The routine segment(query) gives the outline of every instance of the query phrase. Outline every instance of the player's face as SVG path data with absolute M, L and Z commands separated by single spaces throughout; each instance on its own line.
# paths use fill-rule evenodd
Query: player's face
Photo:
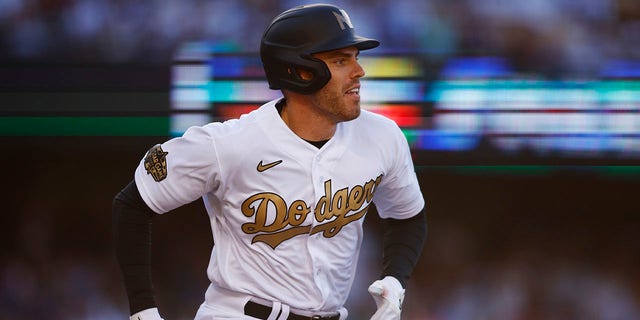
M 315 57 L 325 62 L 331 73 L 331 79 L 325 86 L 311 96 L 312 103 L 317 108 L 335 122 L 339 122 L 352 120 L 358 117 L 360 113 L 360 83 L 359 79 L 365 75 L 364 70 L 358 61 L 359 50 L 354 47 L 350 47 L 341 49 L 314 54 Z

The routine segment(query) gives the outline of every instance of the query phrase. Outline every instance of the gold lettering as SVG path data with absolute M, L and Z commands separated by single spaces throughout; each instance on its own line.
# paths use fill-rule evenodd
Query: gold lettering
M 366 196 L 366 201 L 369 202 L 371 201 L 375 192 L 375 187 L 377 187 L 380 183 L 382 179 L 382 175 L 380 175 L 375 179 L 377 180 L 371 180 L 366 183 L 364 187 Z
M 348 190 L 349 189 L 345 188 L 337 191 L 336 192 L 333 196 L 332 201 L 332 215 L 336 216 L 337 215 L 342 215 L 348 211 L 349 210 L 348 203 L 347 198 L 348 200 Z
M 267 192 L 255 194 L 244 201 L 241 206 L 242 213 L 247 217 L 254 217 L 254 221 L 241 225 L 242 231 L 248 234 L 262 233 L 254 236 L 252 243 L 262 242 L 274 249 L 283 242 L 299 235 L 320 233 L 327 238 L 333 237 L 340 232 L 345 225 L 361 219 L 366 215 L 375 192 L 382 180 L 383 176 L 381 173 L 376 179 L 371 179 L 363 185 L 356 185 L 350 189 L 344 188 L 332 193 L 332 181 L 327 179 L 324 183 L 324 193 L 317 202 L 314 211 L 316 221 L 320 222 L 332 220 L 314 227 L 301 225 L 312 210 L 303 200 L 294 200 L 288 208 L 284 199 L 276 194 Z M 274 222 L 268 223 L 268 212 L 271 207 L 275 209 L 275 215 L 271 214 Z
M 364 189 L 361 185 L 358 185 L 354 186 L 349 194 L 348 206 L 351 210 L 355 211 L 360 209 L 364 203 Z
M 287 209 L 285 201 L 279 195 L 272 193 L 259 193 L 249 198 L 242 203 L 241 210 L 244 215 L 248 217 L 255 216 L 255 223 L 246 223 L 242 225 L 242 231 L 249 234 L 260 232 L 273 232 L 282 229 L 287 225 L 286 221 L 287 215 Z M 269 226 L 267 223 L 267 213 L 270 202 L 276 207 L 276 213 L 274 221 Z M 257 206 L 254 205 L 255 202 L 259 202 Z
M 307 215 L 310 211 L 310 209 L 303 200 L 295 200 L 291 205 L 289 209 L 288 218 L 289 224 L 293 226 L 298 226 L 305 221 Z
M 262 242 L 268 245 L 274 250 L 279 244 L 296 236 L 309 233 L 311 226 L 298 226 L 277 232 L 257 235 L 253 238 L 252 243 L 258 242 Z
M 331 209 L 331 202 L 330 198 L 331 192 L 331 180 L 327 180 L 324 184 L 324 195 L 319 199 L 314 211 L 315 216 L 317 221 L 320 222 L 332 218 Z
M 368 212 L 369 204 L 365 208 L 358 212 L 348 216 L 344 215 L 336 217 L 333 221 L 322 224 L 316 226 L 311 230 L 311 234 L 322 232 L 323 236 L 327 238 L 331 238 L 341 231 L 344 226 L 350 223 L 359 220 Z
M 335 236 L 346 225 L 354 221 L 361 219 L 368 211 L 369 205 L 360 210 L 366 201 L 371 202 L 376 188 L 382 180 L 383 175 L 381 174 L 375 180 L 373 179 L 365 183 L 364 187 L 359 185 L 354 186 L 350 191 L 346 188 L 336 191 L 329 202 L 329 195 L 332 194 L 330 179 L 325 182 L 325 193 L 319 200 L 315 210 L 316 221 L 320 222 L 334 218 L 332 221 L 316 226 L 311 230 L 311 234 L 322 232 L 323 236 L 329 238 Z M 351 211 L 359 211 L 350 215 L 346 215 Z

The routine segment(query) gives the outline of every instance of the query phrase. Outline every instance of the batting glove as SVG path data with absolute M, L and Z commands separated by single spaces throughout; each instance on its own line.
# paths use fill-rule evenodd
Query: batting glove
M 376 281 L 369 286 L 368 291 L 372 296 L 377 306 L 377 310 L 370 320 L 401 320 L 401 308 L 404 298 L 405 290 L 397 279 L 391 276 L 387 276 L 382 279 Z
M 158 309 L 156 308 L 149 308 L 151 309 L 146 309 L 137 313 L 133 314 L 130 318 L 130 320 L 164 320 L 160 315 Z

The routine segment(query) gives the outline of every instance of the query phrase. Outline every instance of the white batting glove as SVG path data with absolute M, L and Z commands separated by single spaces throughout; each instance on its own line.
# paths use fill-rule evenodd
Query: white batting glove
M 377 306 L 377 310 L 374 315 L 369 319 L 373 320 L 401 320 L 401 309 L 404 298 L 405 290 L 397 279 L 391 276 L 387 276 L 382 279 L 376 281 L 369 286 L 368 290 L 374 299 Z
M 137 313 L 133 314 L 130 318 L 130 320 L 164 320 L 160 315 L 158 309 L 156 308 L 149 308 L 151 309 L 146 309 Z

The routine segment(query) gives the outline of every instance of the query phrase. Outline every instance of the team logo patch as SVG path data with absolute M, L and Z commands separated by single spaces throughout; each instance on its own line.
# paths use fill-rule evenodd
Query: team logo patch
M 168 152 L 163 151 L 159 143 L 149 150 L 144 160 L 144 166 L 147 172 L 147 174 L 151 174 L 153 178 L 157 183 L 163 180 L 167 177 L 167 165 L 166 156 Z

